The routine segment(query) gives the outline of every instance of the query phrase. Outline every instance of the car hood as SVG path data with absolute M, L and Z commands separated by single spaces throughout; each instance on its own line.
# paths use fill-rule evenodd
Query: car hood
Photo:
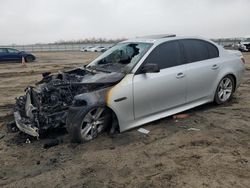
M 52 74 L 48 72 L 43 73 L 43 79 L 37 83 L 35 84 L 38 85 L 51 84 L 55 86 L 60 85 L 86 85 L 91 84 L 89 85 L 98 84 L 103 84 L 101 85 L 118 83 L 125 75 L 124 73 L 114 72 L 110 73 L 92 70 L 92 71 L 85 68 L 78 68 L 71 70 L 62 72 L 60 71 L 56 74 Z
M 97 72 L 99 73 L 88 73 L 84 75 L 80 81 L 80 83 L 84 84 L 88 84 L 101 83 L 105 84 L 106 83 L 112 83 L 119 82 L 124 76 L 124 74 L 122 73 L 113 72 L 111 73 Z

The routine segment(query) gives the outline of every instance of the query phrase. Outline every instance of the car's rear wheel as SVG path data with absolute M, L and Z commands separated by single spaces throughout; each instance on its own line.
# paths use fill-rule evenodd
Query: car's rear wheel
M 35 59 L 31 56 L 27 56 L 26 58 L 25 56 L 25 61 L 27 62 L 31 62 Z
M 227 75 L 220 81 L 215 94 L 215 100 L 214 98 L 215 103 L 220 104 L 221 104 L 225 103 L 231 99 L 234 91 L 235 86 L 235 82 L 233 77 L 231 75 Z
M 78 124 L 74 124 L 69 130 L 70 135 L 73 142 L 81 143 L 89 141 L 95 138 L 106 130 L 107 127 L 110 122 L 111 115 L 108 109 L 103 106 L 92 106 L 94 107 L 87 108 L 82 112 L 80 114 L 82 120 Z

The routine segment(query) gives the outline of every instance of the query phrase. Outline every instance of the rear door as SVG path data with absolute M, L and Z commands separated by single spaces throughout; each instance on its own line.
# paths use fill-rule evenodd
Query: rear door
M 133 81 L 134 103 L 134 107 L 135 119 L 143 118 L 143 117 L 165 111 L 185 103 L 186 91 L 185 69 L 184 68 L 185 65 L 182 65 L 183 57 L 181 53 L 180 46 L 178 41 L 171 41 L 159 45 L 151 52 L 144 62 L 142 66 L 147 63 L 154 64 L 158 64 L 161 72 L 155 73 L 143 73 L 135 75 Z
M 206 41 L 195 39 L 185 39 L 180 41 L 182 45 L 184 50 L 186 67 L 187 89 L 187 102 L 192 102 L 200 99 L 205 98 L 212 94 L 214 89 L 214 83 L 217 77 L 220 68 L 219 53 L 218 48 L 212 44 Z

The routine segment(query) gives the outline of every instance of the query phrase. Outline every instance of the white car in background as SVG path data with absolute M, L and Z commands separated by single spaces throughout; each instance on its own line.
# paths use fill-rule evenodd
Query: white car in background
M 108 49 L 106 47 L 100 46 L 90 46 L 88 47 L 82 47 L 80 50 L 80 51 L 85 52 L 104 52 Z
M 105 47 L 101 46 L 97 46 L 92 48 L 91 47 L 90 52 L 103 52 L 107 50 Z
M 88 52 L 93 48 L 95 47 L 92 46 L 86 46 L 88 47 L 83 47 L 79 50 L 82 52 Z

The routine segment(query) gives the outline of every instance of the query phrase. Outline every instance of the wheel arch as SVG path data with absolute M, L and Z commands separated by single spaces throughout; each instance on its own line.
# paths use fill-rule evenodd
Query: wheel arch
M 115 109 L 107 103 L 106 99 L 106 95 L 107 91 L 111 88 L 104 88 L 93 92 L 81 94 L 75 97 L 73 101 L 73 106 L 70 108 L 73 113 L 75 113 L 72 109 L 76 108 L 74 107 L 78 108 L 77 112 L 80 109 L 86 108 L 88 106 L 100 105 L 107 108 L 110 112 L 112 116 L 112 120 L 109 126 L 108 125 L 108 129 L 111 129 L 113 125 L 113 123 L 117 123 L 117 125 L 115 125 L 118 131 L 120 131 L 119 120 L 119 118 Z M 69 116 L 73 116 L 70 112 Z M 70 118 L 71 120 L 71 117 Z
M 233 92 L 235 92 L 237 84 L 237 80 L 235 75 L 232 73 L 228 74 L 230 77 L 231 75 L 234 80 L 234 85 Z
M 118 117 L 116 113 L 112 108 L 107 105 L 105 106 L 110 112 L 112 117 L 110 125 L 106 128 L 109 130 L 111 130 L 114 125 L 114 127 L 115 129 L 120 132 L 120 126 Z

